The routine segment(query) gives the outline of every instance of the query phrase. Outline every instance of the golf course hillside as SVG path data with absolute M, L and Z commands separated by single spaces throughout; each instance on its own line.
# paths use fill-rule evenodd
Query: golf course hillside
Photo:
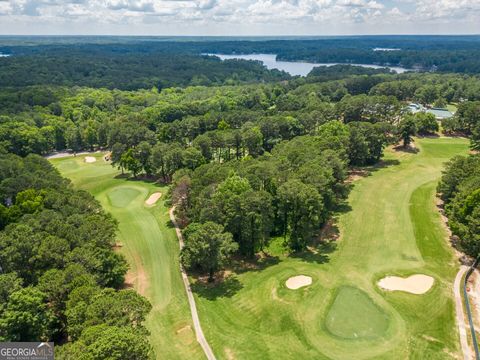
M 217 359 L 353 359 L 379 358 L 384 359 L 450 359 L 460 355 L 458 335 L 455 323 L 452 285 L 458 266 L 436 206 L 435 191 L 444 163 L 453 156 L 468 153 L 468 140 L 442 137 L 415 139 L 417 152 L 407 152 L 388 149 L 382 162 L 369 170 L 367 175 L 353 181 L 347 204 L 335 216 L 332 228 L 307 252 L 292 254 L 283 246 L 283 238 L 275 238 L 265 251 L 270 257 L 260 265 L 229 270 L 225 280 L 215 284 L 193 283 L 193 288 L 203 329 Z M 76 187 L 90 191 L 119 223 L 119 250 L 127 256 L 131 269 L 127 279 L 136 290 L 148 297 L 153 306 L 147 324 L 158 359 L 202 358 L 203 354 L 195 339 L 186 297 L 179 272 L 177 239 L 168 219 L 168 209 L 163 205 L 164 197 L 156 196 L 157 202 L 151 206 L 145 203 L 152 195 L 168 191 L 154 184 L 126 179 L 98 154 L 95 162 L 85 162 L 83 156 L 54 159 L 53 163 L 63 175 L 71 179 Z M 393 276 L 400 289 L 388 290 L 379 284 Z
M 168 211 L 159 195 L 167 190 L 151 183 L 127 180 L 103 158 L 103 154 L 94 154 L 95 161 L 85 161 L 85 156 L 70 157 L 51 160 L 61 173 L 72 180 L 75 187 L 86 190 L 93 194 L 107 212 L 111 214 L 119 222 L 118 243 L 118 250 L 125 255 L 130 266 L 126 279 L 127 287 L 132 287 L 149 299 L 153 307 L 145 324 L 151 333 L 150 339 L 158 359 L 201 359 L 203 355 L 200 347 L 196 342 L 186 296 L 179 270 L 178 256 L 179 248 L 174 229 L 170 225 Z
M 282 249 L 281 240 L 271 244 L 270 251 L 278 263 L 257 271 L 253 270 L 234 274 L 222 289 L 201 287 L 198 297 L 198 305 L 207 338 L 220 358 L 243 359 L 281 359 L 291 358 L 314 359 L 361 359 L 374 358 L 397 359 L 439 359 L 460 356 L 458 334 L 456 329 L 452 286 L 458 265 L 451 249 L 435 203 L 435 189 L 442 170 L 442 164 L 454 155 L 467 153 L 469 143 L 461 138 L 416 139 L 417 153 L 388 150 L 382 163 L 365 177 L 354 181 L 347 208 L 335 218 L 340 232 L 339 240 L 319 245 L 316 254 L 312 252 L 290 255 Z M 387 276 L 407 277 L 420 274 L 433 278 L 433 285 L 424 295 L 403 291 L 387 291 L 378 286 L 378 281 Z M 294 291 L 285 286 L 288 279 L 300 274 L 312 278 L 312 284 Z

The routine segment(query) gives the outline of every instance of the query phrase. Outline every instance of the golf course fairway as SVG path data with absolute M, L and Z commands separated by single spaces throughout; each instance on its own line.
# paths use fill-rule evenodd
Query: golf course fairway
M 121 177 L 115 178 L 121 173 L 103 160 L 103 154 L 95 154 L 97 161 L 92 163 L 86 163 L 83 156 L 52 159 L 51 161 L 64 176 L 71 179 L 75 187 L 89 191 L 102 205 L 107 212 L 112 214 L 119 224 L 118 242 L 123 246 L 119 249 L 126 257 L 131 269 L 126 279 L 132 279 L 134 288 L 149 299 L 153 308 L 148 317 L 146 325 L 151 333 L 151 342 L 159 359 L 203 359 L 203 352 L 196 341 L 184 287 L 180 274 L 178 259 L 179 246 L 174 230 L 170 225 L 168 210 L 164 205 L 162 197 L 154 206 L 147 206 L 145 202 L 153 192 L 164 192 L 168 190 L 151 183 L 127 180 Z
M 344 211 L 335 216 L 341 237 L 329 246 L 319 244 L 317 253 L 288 255 L 281 245 L 281 239 L 275 239 L 269 247 L 272 258 L 263 265 L 234 273 L 225 281 L 213 288 L 194 283 L 193 287 L 204 332 L 218 359 L 450 359 L 461 355 L 455 321 L 452 285 L 458 266 L 448 242 L 435 202 L 435 191 L 444 163 L 453 156 L 468 153 L 468 140 L 454 138 L 416 139 L 417 153 L 398 152 L 388 149 L 381 165 L 373 169 L 370 175 L 355 181 Z M 178 267 L 178 246 L 162 197 L 154 207 L 146 207 L 144 203 L 151 193 L 167 191 L 152 184 L 115 177 L 118 173 L 99 154 L 95 163 L 85 163 L 82 157 L 51 160 L 53 164 L 78 187 L 92 193 L 119 222 L 119 241 L 136 277 L 135 288 L 149 298 L 154 306 L 147 323 L 158 359 L 189 358 L 202 358 L 203 354 L 194 337 L 188 306 Z M 434 278 L 434 286 L 422 296 L 399 291 L 384 291 L 376 285 L 378 281 L 388 275 L 407 277 L 416 274 L 424 274 Z M 295 290 L 287 289 L 286 280 L 299 274 L 312 277 L 312 284 Z
M 334 246 L 319 247 L 319 252 L 288 256 L 281 248 L 281 238 L 270 246 L 271 252 L 279 258 L 260 270 L 241 271 L 222 288 L 211 289 L 197 286 L 197 304 L 206 336 L 218 358 L 237 359 L 447 359 L 461 355 L 456 327 L 452 285 L 458 266 L 448 242 L 435 201 L 436 186 L 444 164 L 451 157 L 468 152 L 468 141 L 463 139 L 435 138 L 431 139 L 415 139 L 419 153 L 397 152 L 388 148 L 382 165 L 372 171 L 370 175 L 355 181 L 348 202 L 349 208 L 336 217 L 341 236 Z M 421 296 L 398 291 L 388 292 L 379 288 L 376 283 L 386 275 L 409 276 L 417 273 L 432 276 L 435 280 L 433 287 Z M 290 290 L 285 285 L 286 279 L 299 274 L 312 277 L 312 285 L 296 290 Z

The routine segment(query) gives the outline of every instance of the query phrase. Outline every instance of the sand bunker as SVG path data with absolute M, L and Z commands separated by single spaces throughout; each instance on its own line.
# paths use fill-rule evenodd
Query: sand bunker
M 95 157 L 87 156 L 86 156 L 84 160 L 87 163 L 92 163 L 96 162 L 96 158 Z
M 158 192 L 151 195 L 150 196 L 145 202 L 145 204 L 149 206 L 153 205 L 159 200 L 162 195 L 160 192 Z
M 434 278 L 430 276 L 420 274 L 416 274 L 408 277 L 409 278 L 403 278 L 395 276 L 389 276 L 382 279 L 378 282 L 378 286 L 386 290 L 393 291 L 401 291 L 408 292 L 414 294 L 424 294 L 432 287 L 434 282 Z
M 290 277 L 286 282 L 287 289 L 288 288 L 294 290 L 298 289 L 302 287 L 308 286 L 312 284 L 312 278 L 308 276 L 302 275 L 297 275 L 299 276 Z

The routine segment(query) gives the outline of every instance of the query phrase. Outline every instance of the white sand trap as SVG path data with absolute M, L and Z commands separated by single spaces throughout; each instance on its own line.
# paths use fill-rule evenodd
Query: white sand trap
M 408 292 L 414 294 L 423 294 L 427 292 L 433 285 L 434 281 L 433 277 L 421 274 L 417 274 L 407 277 L 409 278 L 403 278 L 395 276 L 388 276 L 382 279 L 378 282 L 378 286 L 386 290 L 393 291 L 401 291 Z
M 153 205 L 159 200 L 162 195 L 162 193 L 158 192 L 157 193 L 153 193 L 145 202 L 145 204 L 149 206 Z
M 286 282 L 287 289 L 288 288 L 294 290 L 298 289 L 302 287 L 308 286 L 312 284 L 312 278 L 308 276 L 302 275 L 297 275 L 299 276 L 290 277 Z
M 92 163 L 96 162 L 96 158 L 95 157 L 87 156 L 86 156 L 84 160 L 85 160 L 86 163 Z

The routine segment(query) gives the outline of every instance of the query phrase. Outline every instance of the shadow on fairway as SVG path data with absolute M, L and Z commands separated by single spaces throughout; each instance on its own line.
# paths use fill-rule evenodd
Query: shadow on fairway
M 230 298 L 243 288 L 243 285 L 238 279 L 235 275 L 231 275 L 220 282 L 211 284 L 198 281 L 191 285 L 192 291 L 196 293 L 199 296 L 205 298 L 209 300 L 214 300 L 225 297 Z
M 261 271 L 271 266 L 276 265 L 280 263 L 280 258 L 277 256 L 268 255 L 264 255 L 264 257 L 257 259 L 246 259 L 239 256 L 238 258 L 234 259 L 233 264 L 232 263 L 235 273 L 240 274 L 247 272 L 257 271 Z
M 119 174 L 115 176 L 114 175 L 114 179 L 127 179 L 131 176 L 127 173 L 123 173 L 125 174 Z
M 301 259 L 303 261 L 311 263 L 323 264 L 329 262 L 330 258 L 329 254 L 333 253 L 337 247 L 337 243 L 334 241 L 330 241 L 326 242 L 323 242 L 314 247 L 310 247 L 307 251 L 298 252 L 290 254 L 289 257 L 297 259 Z
M 395 146 L 393 149 L 397 152 L 402 152 L 415 154 L 419 152 L 419 149 L 415 147 L 410 146 L 406 147 L 402 146 L 404 145 L 398 145 L 400 146 Z

